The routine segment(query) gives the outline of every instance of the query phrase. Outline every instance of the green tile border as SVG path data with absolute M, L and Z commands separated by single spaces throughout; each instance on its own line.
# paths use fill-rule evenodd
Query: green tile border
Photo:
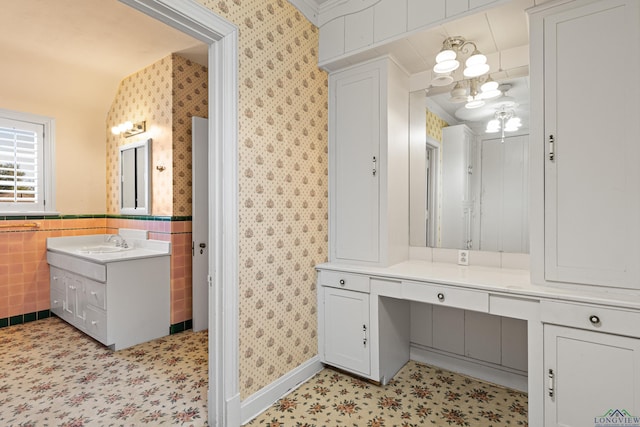
M 48 215 L 38 216 L 10 215 L 0 216 L 0 220 L 20 220 L 24 221 L 35 220 L 75 219 L 100 218 L 121 219 L 133 219 L 137 220 L 177 222 L 186 221 L 191 221 L 193 216 L 148 216 L 126 215 L 102 214 L 83 214 L 81 215 Z
M 51 317 L 51 313 L 49 309 L 40 311 L 28 313 L 20 315 L 13 316 L 6 318 L 0 318 L 0 328 L 4 328 L 10 326 L 19 325 L 25 323 L 31 322 Z
M 186 331 L 187 330 L 192 329 L 192 319 L 189 319 L 189 320 L 182 322 L 177 323 L 170 326 L 170 332 L 169 330 L 170 335 Z

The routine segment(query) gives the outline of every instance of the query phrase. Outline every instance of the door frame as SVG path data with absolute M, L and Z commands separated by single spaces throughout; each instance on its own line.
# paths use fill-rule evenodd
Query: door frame
M 209 148 L 209 240 L 210 244 L 209 259 L 209 371 L 208 424 L 214 426 L 240 426 L 240 406 L 238 344 L 238 213 L 237 209 L 238 189 L 238 117 L 238 30 L 236 26 L 217 15 L 211 10 L 193 0 L 118 0 L 145 14 L 208 44 Z

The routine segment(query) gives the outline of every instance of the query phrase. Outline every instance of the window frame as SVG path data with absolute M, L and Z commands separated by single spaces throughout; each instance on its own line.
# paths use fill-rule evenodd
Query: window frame
M 43 161 L 42 183 L 37 184 L 38 198 L 42 200 L 36 204 L 28 204 L 8 202 L 0 202 L 0 215 L 5 216 L 55 215 L 57 215 L 55 203 L 55 119 L 46 116 L 4 109 L 0 109 L 0 118 L 17 121 L 35 124 L 43 127 L 43 136 L 42 141 L 38 144 L 38 148 L 42 149 Z

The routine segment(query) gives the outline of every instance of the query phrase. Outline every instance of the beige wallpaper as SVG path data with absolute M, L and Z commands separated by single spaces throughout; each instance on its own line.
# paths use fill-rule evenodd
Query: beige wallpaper
M 240 290 L 240 377 L 241 395 L 244 399 L 317 354 L 317 315 L 314 265 L 327 260 L 327 74 L 317 68 L 318 31 L 286 0 L 198 0 L 203 4 L 239 27 L 239 142 Z
M 118 167 L 120 146 L 148 138 L 152 138 L 152 216 L 191 216 L 191 114 L 207 118 L 207 69 L 175 54 L 162 59 L 155 63 L 122 80 L 107 116 L 106 126 L 107 142 L 107 214 L 119 214 L 119 193 L 120 189 Z M 113 135 L 110 130 L 112 126 L 127 121 L 137 122 L 145 119 L 147 132 L 127 138 L 121 135 Z M 165 170 L 160 171 L 155 167 L 159 165 L 165 166 Z
M 192 159 L 191 144 L 192 116 L 208 118 L 208 72 L 207 67 L 194 63 L 174 53 L 172 57 L 173 72 L 172 91 L 172 116 L 173 134 L 172 143 L 173 165 L 173 216 L 190 216 L 192 212 Z
M 445 121 L 435 114 L 428 110 L 426 110 L 427 122 L 427 136 L 428 136 L 442 143 L 442 128 L 449 126 Z

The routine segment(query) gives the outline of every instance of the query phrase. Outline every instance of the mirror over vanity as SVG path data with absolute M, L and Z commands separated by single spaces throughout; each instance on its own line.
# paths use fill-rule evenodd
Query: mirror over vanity
M 145 140 L 124 145 L 120 147 L 120 208 L 121 214 L 128 215 L 151 215 L 151 181 L 150 176 L 151 148 L 151 139 Z
M 410 246 L 420 246 L 516 253 L 528 253 L 529 245 L 528 202 L 528 157 L 529 153 L 528 138 L 529 87 L 528 76 L 503 80 L 499 85 L 502 94 L 479 108 L 469 109 L 454 99 L 452 89 L 431 88 L 412 92 L 410 98 Z M 498 121 L 500 127 L 496 133 L 491 127 L 502 110 L 519 118 L 522 126 L 514 131 L 502 132 L 505 123 Z

